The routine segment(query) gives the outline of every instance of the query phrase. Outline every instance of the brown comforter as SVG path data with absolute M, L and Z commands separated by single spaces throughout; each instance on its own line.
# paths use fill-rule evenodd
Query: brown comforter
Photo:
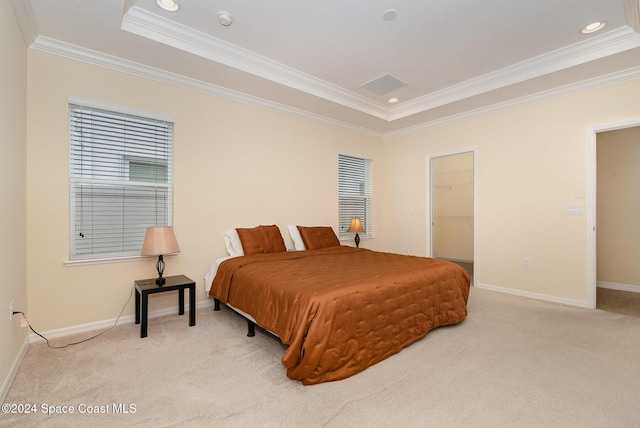
M 289 345 L 281 361 L 290 378 L 301 380 L 305 385 L 346 378 L 398 352 L 404 347 L 423 337 L 435 327 L 459 323 L 466 318 L 470 279 L 466 271 L 454 263 L 435 259 L 377 252 L 344 246 L 315 250 L 248 255 L 225 260 L 219 267 L 210 291 L 210 296 L 250 314 L 260 326 L 276 334 L 284 344 Z

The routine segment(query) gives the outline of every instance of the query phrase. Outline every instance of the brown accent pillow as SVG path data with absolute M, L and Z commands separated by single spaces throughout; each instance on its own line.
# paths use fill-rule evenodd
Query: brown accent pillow
M 285 244 L 279 228 L 277 225 L 270 225 L 268 226 L 259 226 L 263 230 L 265 238 L 264 244 L 266 253 L 279 252 L 286 252 L 286 246 Z
M 259 253 L 263 253 L 282 252 L 286 251 L 286 247 L 279 229 L 277 225 L 270 226 L 259 226 L 252 228 L 236 228 L 245 255 Z
M 327 247 L 340 246 L 340 243 L 332 228 L 328 226 L 307 227 L 301 226 L 297 226 L 301 237 L 306 249 L 308 250 L 325 248 Z

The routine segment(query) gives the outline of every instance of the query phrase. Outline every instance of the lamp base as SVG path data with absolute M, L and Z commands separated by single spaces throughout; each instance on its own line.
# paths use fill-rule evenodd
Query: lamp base
M 357 232 L 354 239 L 355 241 L 356 247 L 359 248 L 360 238 Z
M 158 277 L 155 282 L 160 287 L 166 283 L 165 279 L 163 276 L 164 269 L 165 267 L 165 263 L 162 255 L 158 255 L 158 260 L 156 264 L 157 271 L 159 276 Z

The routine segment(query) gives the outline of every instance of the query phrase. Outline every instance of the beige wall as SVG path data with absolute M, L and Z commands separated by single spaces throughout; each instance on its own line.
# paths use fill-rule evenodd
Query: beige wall
M 640 126 L 600 133 L 597 136 L 597 281 L 640 288 L 640 225 L 638 221 L 640 215 Z
M 26 199 L 25 180 L 26 152 L 25 148 L 26 132 L 26 76 L 27 64 L 26 47 L 12 10 L 10 1 L 2 1 L 0 6 L 0 127 L 2 134 L 0 141 L 0 193 L 2 200 L 0 231 L 0 272 L 2 272 L 2 284 L 0 288 L 0 355 L 0 377 L 3 383 L 0 393 L 0 402 L 8 389 L 8 376 L 14 367 L 28 331 L 20 328 L 18 319 L 14 318 L 13 322 L 9 323 L 8 313 L 10 301 L 14 302 L 15 310 L 27 311 L 26 288 L 26 252 L 25 241 Z
M 222 234 L 231 227 L 250 227 L 260 224 L 278 224 L 288 245 L 292 247 L 286 226 L 292 224 L 337 226 L 337 170 L 338 152 L 370 158 L 374 161 L 374 189 L 382 189 L 382 142 L 338 129 L 291 117 L 36 51 L 30 50 L 28 82 L 27 207 L 27 247 L 29 312 L 31 321 L 44 331 L 115 318 L 128 296 L 134 279 L 153 277 L 155 270 L 155 259 L 95 265 L 64 266 L 69 255 L 68 102 L 70 96 L 169 115 L 175 117 L 174 138 L 174 225 L 181 252 L 177 257 L 167 257 L 165 275 L 184 273 L 197 281 L 198 301 L 206 300 L 203 277 L 215 258 L 226 255 Z M 176 296 L 153 298 L 150 310 L 177 305 Z M 382 223 L 382 191 L 373 194 L 376 199 L 375 220 Z M 378 249 L 383 234 L 381 228 L 375 239 L 362 241 L 364 247 Z M 135 306 L 130 302 L 124 314 L 132 314 Z
M 590 126 L 640 117 L 640 81 L 629 82 L 529 106 L 462 121 L 382 142 L 334 128 L 39 52 L 29 50 L 28 85 L 27 177 L 27 277 L 30 320 L 44 331 L 114 318 L 129 294 L 133 280 L 154 275 L 154 261 L 150 259 L 101 265 L 65 266 L 68 255 L 68 100 L 70 95 L 147 111 L 155 111 L 175 117 L 175 230 L 183 252 L 167 260 L 166 275 L 185 273 L 198 281 L 198 300 L 206 301 L 202 278 L 214 258 L 224 255 L 222 233 L 230 227 L 278 223 L 288 244 L 287 223 L 337 225 L 337 153 L 366 156 L 374 161 L 376 239 L 363 241 L 363 247 L 426 256 L 427 194 L 426 188 L 427 156 L 475 146 L 477 155 L 478 197 L 476 281 L 480 286 L 505 288 L 580 304 L 586 301 L 586 216 L 564 216 L 564 204 L 585 204 L 586 170 L 586 129 Z M 175 305 L 175 297 L 154 298 L 151 310 Z M 522 268 L 522 258 L 531 259 L 531 268 Z M 124 313 L 134 313 L 131 302 Z
M 587 127 L 640 117 L 640 80 L 628 82 L 511 110 L 462 121 L 386 141 L 384 145 L 385 177 L 384 197 L 385 201 L 384 222 L 386 233 L 385 248 L 399 253 L 409 246 L 418 255 L 426 254 L 427 194 L 425 181 L 428 155 L 473 147 L 477 148 L 476 166 L 478 193 L 478 212 L 476 236 L 475 279 L 478 286 L 505 288 L 518 293 L 552 297 L 556 300 L 587 305 L 587 251 L 585 215 L 564 215 L 564 204 L 581 204 L 586 208 Z M 523 258 L 530 258 L 530 268 L 523 268 Z M 415 215 L 409 215 L 409 207 L 414 207 Z

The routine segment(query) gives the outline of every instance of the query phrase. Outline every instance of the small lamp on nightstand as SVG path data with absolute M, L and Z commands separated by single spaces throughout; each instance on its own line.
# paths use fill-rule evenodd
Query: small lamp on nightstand
M 360 238 L 358 234 L 360 232 L 365 232 L 364 228 L 362 226 L 360 218 L 356 217 L 352 218 L 351 223 L 347 231 L 347 232 L 354 233 L 355 231 L 355 241 L 356 247 L 359 247 Z
M 166 227 L 153 227 L 147 228 L 145 237 L 141 253 L 144 256 L 158 256 L 158 260 L 156 266 L 159 275 L 155 282 L 159 286 L 164 285 L 165 281 L 163 274 L 165 266 L 163 255 L 177 253 L 181 252 L 180 251 L 173 229 L 170 225 Z

